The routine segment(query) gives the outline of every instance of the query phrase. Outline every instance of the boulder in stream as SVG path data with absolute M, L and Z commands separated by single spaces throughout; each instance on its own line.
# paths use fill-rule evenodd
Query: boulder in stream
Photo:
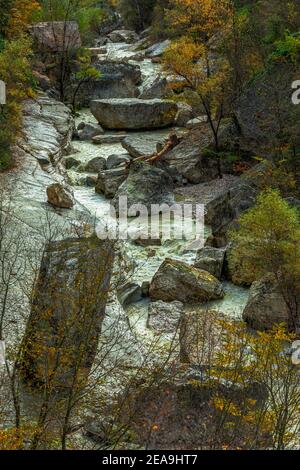
M 288 323 L 289 313 L 287 305 L 284 299 L 274 275 L 272 274 L 268 274 L 259 281 L 253 283 L 251 287 L 248 302 L 243 312 L 243 320 L 251 327 L 258 330 L 263 330 L 270 329 L 275 325 L 281 323 Z
M 99 124 L 84 123 L 80 123 L 82 124 L 78 127 L 77 133 L 80 141 L 90 140 L 94 137 L 99 135 L 104 134 L 104 130 L 102 128 Z
M 157 99 L 145 100 L 130 98 L 126 99 L 118 99 L 96 100 L 92 101 L 90 106 L 92 113 L 102 127 L 109 129 L 122 129 L 126 130 L 143 129 L 153 129 L 166 127 L 170 126 L 174 123 L 177 112 L 177 104 L 171 101 Z
M 129 153 L 131 157 L 136 158 L 143 156 L 149 156 L 153 154 L 157 151 L 157 146 L 159 143 L 163 143 L 164 139 L 160 138 L 157 136 L 146 132 L 143 136 L 128 135 L 122 142 L 123 148 Z
M 56 207 L 61 208 L 65 208 L 69 209 L 73 207 L 75 203 L 74 197 L 71 188 L 67 187 L 67 186 L 60 183 L 54 183 L 47 187 L 47 193 L 48 203 Z
M 119 199 L 122 195 L 127 197 L 128 210 L 129 208 L 135 205 L 143 205 L 144 208 L 147 208 L 149 215 L 154 204 L 159 205 L 166 204 L 167 206 L 171 206 L 175 203 L 173 193 L 173 181 L 169 174 L 161 168 L 142 162 L 131 163 L 128 177 L 121 185 L 116 193 L 113 202 L 114 206 L 118 209 Z
M 226 251 L 226 248 L 217 248 L 206 246 L 200 250 L 197 254 L 196 259 L 194 265 L 196 268 L 204 270 L 215 276 L 216 278 L 220 279 L 222 275 Z
M 84 171 L 94 173 L 98 173 L 106 169 L 106 159 L 102 156 L 98 156 L 100 157 L 95 157 L 87 162 L 84 166 Z
M 186 303 L 203 302 L 216 299 L 220 299 L 224 297 L 224 291 L 221 283 L 212 275 L 206 271 L 195 268 L 184 262 L 167 258 L 161 265 L 151 281 L 149 293 L 152 300 L 162 300 L 166 302 L 170 302 L 176 300 Z
M 165 97 L 167 90 L 167 79 L 161 75 L 155 75 L 147 78 L 143 83 L 142 87 L 142 91 L 139 97 L 141 99 L 151 99 L 160 98 L 160 99 Z
M 97 181 L 95 191 L 100 194 L 104 194 L 108 198 L 113 198 L 117 192 L 119 188 L 127 177 L 127 172 L 125 167 L 121 166 L 121 167 L 114 168 L 109 170 L 101 171 L 99 172 Z

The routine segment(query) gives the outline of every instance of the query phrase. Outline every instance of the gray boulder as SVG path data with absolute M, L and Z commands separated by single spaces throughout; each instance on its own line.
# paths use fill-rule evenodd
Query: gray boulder
M 160 99 L 165 97 L 167 90 L 167 79 L 161 75 L 156 75 L 158 76 L 153 75 L 155 76 L 150 76 L 143 82 L 142 87 L 142 91 L 139 97 L 141 99 L 151 99 L 160 98 Z
M 100 156 L 101 157 L 95 157 L 91 160 L 86 163 L 84 167 L 84 171 L 94 173 L 98 173 L 106 169 L 106 160 L 104 157 Z
M 225 256 L 226 252 L 226 248 L 216 248 L 207 246 L 201 249 L 197 254 L 196 259 L 194 265 L 196 268 L 204 270 L 208 272 L 214 276 L 218 279 L 222 278 Z
M 97 120 L 104 128 L 111 129 L 151 129 L 167 127 L 174 123 L 177 112 L 177 104 L 171 101 L 155 99 L 151 100 L 142 100 L 131 98 L 133 99 L 121 99 L 95 100 L 91 102 L 91 112 Z
M 114 198 L 113 203 L 116 208 L 118 208 L 119 198 L 121 196 L 126 196 L 127 198 L 128 208 L 136 204 L 142 204 L 148 211 L 150 214 L 152 204 L 166 204 L 171 207 L 174 203 L 173 190 L 173 182 L 171 176 L 162 169 L 143 162 L 137 162 L 130 165 L 130 169 L 128 177 L 119 188 Z
M 104 130 L 102 128 L 99 124 L 83 123 L 84 125 L 79 128 L 81 129 L 78 128 L 77 132 L 79 139 L 80 140 L 84 141 L 85 140 L 90 140 L 94 137 L 98 135 L 104 134 Z
M 115 154 L 109 155 L 106 161 L 106 166 L 108 170 L 118 167 L 119 165 L 128 163 L 131 159 L 129 154 L 125 153 L 123 154 Z
M 132 303 L 138 302 L 142 297 L 142 291 L 141 286 L 135 283 L 129 281 L 129 282 L 125 283 L 124 285 L 118 286 L 117 291 L 118 299 L 120 303 L 123 307 L 125 307 Z
M 99 172 L 97 181 L 95 191 L 100 194 L 104 194 L 108 198 L 113 198 L 116 194 L 119 188 L 127 177 L 127 172 L 124 166 L 118 168 L 112 169 Z
M 66 388 L 72 384 L 72 372 L 79 366 L 82 377 L 87 375 L 96 354 L 109 288 L 114 256 L 112 245 L 108 240 L 104 242 L 94 237 L 52 242 L 48 245 L 43 256 L 38 279 L 34 289 L 32 308 L 24 338 L 21 368 L 23 375 L 31 385 L 44 384 L 49 376 L 49 372 L 53 372 L 52 382 L 59 387 Z M 58 359 L 58 367 L 55 367 L 56 359 Z M 79 348 L 82 356 L 78 355 Z M 62 355 L 63 350 L 63 360 L 59 359 Z
M 163 143 L 163 139 L 158 139 L 158 137 L 152 134 L 145 133 L 143 136 L 139 136 L 129 135 L 122 141 L 122 145 L 125 150 L 129 153 L 131 157 L 136 158 L 143 156 L 149 156 L 155 153 L 157 149 L 157 144 Z
M 207 150 L 210 146 L 212 142 L 212 135 L 208 129 L 196 129 L 183 138 L 182 142 L 164 156 L 163 160 L 175 174 L 188 180 L 189 182 L 194 184 L 209 181 L 218 177 L 218 170 L 217 159 L 208 154 Z
M 61 208 L 67 208 L 69 209 L 73 207 L 75 203 L 74 197 L 71 188 L 68 187 L 60 183 L 54 183 L 47 187 L 47 193 L 48 203 L 56 207 Z
M 184 303 L 205 302 L 210 300 L 219 299 L 224 297 L 224 292 L 221 284 L 216 278 L 206 271 L 200 270 L 191 266 L 184 262 L 171 259 L 166 259 L 159 268 L 151 281 L 149 293 L 151 299 L 158 300 L 162 300 L 166 302 L 177 300 Z
M 80 48 L 82 44 L 77 22 L 75 21 L 54 21 L 52 22 L 41 22 L 35 24 L 29 28 L 39 52 L 48 53 L 56 53 L 72 49 L 76 49 Z
M 178 301 L 174 301 L 169 303 L 164 302 L 159 300 L 160 301 L 152 302 L 150 303 L 148 311 L 148 321 L 147 326 L 152 329 L 160 333 L 175 333 L 178 329 L 179 325 L 183 312 L 183 303 Z
M 275 278 L 274 274 L 268 274 L 261 280 L 253 283 L 251 287 L 248 302 L 243 313 L 243 319 L 251 327 L 258 330 L 264 330 L 272 328 L 275 324 L 282 323 L 288 323 L 289 314 L 287 305 L 281 293 Z
M 141 82 L 141 70 L 137 65 L 120 61 L 104 60 L 106 61 L 99 61 L 93 64 L 93 67 L 101 74 L 100 78 L 90 81 L 88 81 L 81 86 L 77 96 L 77 102 L 82 106 L 89 106 L 92 100 L 118 98 L 133 98 L 139 96 L 139 86 Z M 73 85 L 75 89 L 77 85 L 76 80 Z
M 193 118 L 193 110 L 191 106 L 185 103 L 177 103 L 178 107 L 178 110 L 175 121 L 176 126 L 181 127 L 186 127 L 187 123 Z
M 188 129 L 193 129 L 198 128 L 203 126 L 203 124 L 207 122 L 207 117 L 205 116 L 201 116 L 190 120 L 185 124 L 185 127 Z

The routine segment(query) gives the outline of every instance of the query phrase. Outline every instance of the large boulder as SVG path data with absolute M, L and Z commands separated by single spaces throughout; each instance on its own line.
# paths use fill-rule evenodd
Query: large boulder
M 67 388 L 72 382 L 72 375 L 79 366 L 80 377 L 86 376 L 93 361 L 98 345 L 98 340 L 105 311 L 106 301 L 109 288 L 114 256 L 111 242 L 101 241 L 94 236 L 90 238 L 74 239 L 52 242 L 48 245 L 43 256 L 38 279 L 33 294 L 32 309 L 27 326 L 23 343 L 22 366 L 23 375 L 33 385 L 37 383 L 44 384 L 52 372 L 55 385 Z
M 95 191 L 100 194 L 104 194 L 108 198 L 113 198 L 117 192 L 119 188 L 127 177 L 127 172 L 124 166 L 108 170 L 100 171 L 98 175 L 97 183 L 96 184 Z
M 184 262 L 171 259 L 166 259 L 159 268 L 151 281 L 149 293 L 150 297 L 155 300 L 162 300 L 166 302 L 170 302 L 176 300 L 186 303 L 205 302 L 210 300 L 219 299 L 224 297 L 224 292 L 221 284 L 216 278 L 206 271 L 200 270 L 191 266 Z
M 56 207 L 61 208 L 65 208 L 69 209 L 73 207 L 75 203 L 74 197 L 71 189 L 65 185 L 58 183 L 54 183 L 47 187 L 47 193 L 48 203 Z
M 81 86 L 77 96 L 77 102 L 82 105 L 86 106 L 90 106 L 90 101 L 100 99 L 123 98 L 133 98 L 139 95 L 139 86 L 141 82 L 141 69 L 136 65 L 127 63 L 120 61 L 104 60 L 93 64 L 93 67 L 101 74 L 100 78 L 86 82 Z M 76 81 L 73 86 L 76 87 Z
M 183 306 L 182 302 L 175 301 L 167 303 L 160 300 L 158 301 L 150 303 L 148 311 L 148 327 L 160 333 L 176 333 L 180 323 L 181 318 L 183 314 Z
M 164 139 L 159 139 L 159 137 L 150 133 L 144 133 L 143 136 L 139 136 L 131 135 L 127 136 L 122 142 L 123 147 L 133 158 L 137 158 L 143 156 L 149 156 L 153 154 L 157 151 L 157 145 L 163 142 Z
M 249 325 L 251 327 L 258 330 L 264 330 L 272 328 L 275 324 L 284 323 L 288 324 L 289 313 L 288 306 L 284 299 L 274 275 L 272 274 L 268 274 L 259 281 L 253 283 L 251 287 L 248 302 L 243 312 L 243 318 Z
M 209 181 L 218 177 L 218 168 L 217 159 L 207 152 L 205 151 L 211 146 L 212 138 L 210 131 L 205 126 L 204 128 L 193 131 L 183 138 L 182 142 L 164 156 L 163 160 L 170 168 L 173 172 L 193 183 L 199 183 Z
M 171 101 L 155 99 L 151 100 L 141 100 L 140 99 L 119 99 L 97 100 L 92 101 L 90 106 L 92 114 L 104 128 L 111 129 L 126 129 L 130 130 L 139 129 L 151 129 L 167 127 L 173 124 L 177 113 L 177 104 Z
M 204 270 L 208 272 L 214 276 L 219 279 L 222 277 L 225 257 L 226 252 L 226 248 L 217 248 L 206 246 L 200 250 L 197 254 L 196 259 L 194 265 L 196 268 Z
M 43 22 L 37 23 L 30 27 L 30 32 L 33 37 L 39 52 L 44 53 L 56 53 L 80 48 L 82 44 L 77 22 L 75 21 L 54 21 L 52 22 Z
M 119 200 L 120 196 L 126 196 L 127 200 L 128 208 L 136 204 L 138 205 L 142 204 L 147 210 L 150 215 L 152 204 L 166 204 L 171 207 L 174 203 L 173 190 L 173 182 L 171 176 L 162 169 L 143 162 L 137 162 L 130 165 L 130 169 L 128 177 L 119 188 L 114 198 L 113 203 L 116 208 L 118 208 Z

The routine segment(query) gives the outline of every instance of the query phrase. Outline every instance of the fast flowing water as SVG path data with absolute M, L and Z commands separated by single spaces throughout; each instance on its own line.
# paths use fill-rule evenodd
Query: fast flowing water
M 149 247 L 142 247 L 137 245 L 129 239 L 126 243 L 126 254 L 134 260 L 136 267 L 131 281 L 141 284 L 145 281 L 150 281 L 164 259 L 168 257 L 182 260 L 192 264 L 195 257 L 195 252 L 185 250 L 187 240 L 167 240 L 161 246 Z M 74 191 L 76 199 L 91 212 L 96 219 L 100 221 L 110 216 L 110 201 L 95 192 L 94 188 L 87 187 L 82 185 L 84 175 L 73 170 L 69 170 L 69 176 L 74 185 Z M 241 319 L 241 315 L 248 298 L 248 290 L 226 282 L 224 288 L 226 294 L 223 300 L 208 303 L 204 307 L 219 311 L 231 318 Z M 74 146 L 76 150 L 76 158 L 84 163 L 98 156 L 107 157 L 113 154 L 124 154 L 124 149 L 120 143 L 96 145 L 90 142 L 75 141 Z M 131 305 L 126 309 L 132 325 L 139 335 L 145 335 L 149 333 L 147 327 L 147 318 L 148 300 L 145 299 L 137 303 Z M 106 57 L 112 60 L 128 59 L 136 54 L 132 45 L 122 44 L 109 44 Z M 149 58 L 138 62 L 130 61 L 141 68 L 143 80 L 161 72 L 159 64 L 153 63 Z M 148 132 L 134 132 L 137 137 L 145 136 L 146 134 L 155 136 L 158 141 L 168 136 L 170 129 Z M 82 110 L 77 118 L 77 123 L 82 121 L 97 123 L 89 110 Z M 205 230 L 205 235 L 209 234 L 208 226 Z M 199 305 L 199 310 L 203 309 L 203 305 Z M 133 226 L 135 221 L 130 221 Z

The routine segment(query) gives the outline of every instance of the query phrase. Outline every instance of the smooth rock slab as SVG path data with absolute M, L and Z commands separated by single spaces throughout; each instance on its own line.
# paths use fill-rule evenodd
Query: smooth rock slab
M 149 293 L 151 299 L 169 302 L 176 300 L 186 303 L 205 302 L 211 300 L 216 300 L 224 297 L 224 293 L 222 285 L 216 278 L 206 271 L 200 270 L 193 267 L 184 262 L 167 258 L 161 265 L 151 281 Z
M 108 129 L 122 129 L 126 130 L 141 129 L 153 129 L 167 127 L 173 125 L 177 112 L 177 104 L 171 101 L 167 100 L 154 99 L 150 100 L 142 100 L 133 98 L 127 99 L 119 99 L 95 100 L 91 102 L 91 112 L 98 121 L 101 126 Z

